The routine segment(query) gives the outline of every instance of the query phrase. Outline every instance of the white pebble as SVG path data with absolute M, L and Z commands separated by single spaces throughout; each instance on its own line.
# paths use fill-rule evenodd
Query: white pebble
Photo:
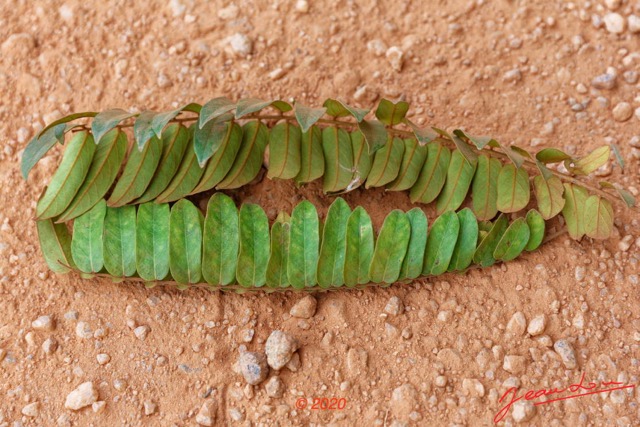
M 290 315 L 297 318 L 301 318 L 308 319 L 314 316 L 317 308 L 317 302 L 316 298 L 311 295 L 306 295 L 293 306 L 290 311 Z
M 214 426 L 215 416 L 215 412 L 213 406 L 213 401 L 206 401 L 202 406 L 198 412 L 195 419 L 196 423 L 202 426 L 209 427 Z
M 46 315 L 38 317 L 36 320 L 35 319 L 32 323 L 32 327 L 37 330 L 48 331 L 52 331 L 54 328 L 54 323 L 51 317 L 47 315 Z
M 554 343 L 554 349 L 558 355 L 559 354 L 561 358 L 563 363 L 567 369 L 575 369 L 577 366 L 577 361 L 575 351 L 573 347 L 569 341 L 564 339 L 560 339 Z
M 546 315 L 542 314 L 535 317 L 530 321 L 526 331 L 532 336 L 536 336 L 543 333 L 546 327 Z
M 387 303 L 384 310 L 386 313 L 394 316 L 401 315 L 404 311 L 404 306 L 402 300 L 396 296 L 392 296 Z
M 233 52 L 241 56 L 249 56 L 252 52 L 253 46 L 252 42 L 249 37 L 243 34 L 239 33 L 235 33 L 227 38 L 227 41 L 231 48 Z
M 640 16 L 634 15 L 630 15 L 628 18 L 628 27 L 630 32 L 635 34 L 640 32 Z
M 297 11 L 301 13 L 308 13 L 309 11 L 309 4 L 307 0 L 298 0 L 295 5 L 296 12 Z
M 267 356 L 267 361 L 270 367 L 276 370 L 283 368 L 289 361 L 294 353 L 298 348 L 298 341 L 283 331 L 276 330 L 271 333 L 266 342 L 265 347 L 265 352 Z
M 138 327 L 134 329 L 134 333 L 137 338 L 143 341 L 145 340 L 147 336 L 150 331 L 150 327 L 145 325 Z
M 102 413 L 106 407 L 106 402 L 104 401 L 99 401 L 95 402 L 91 405 L 92 407 L 93 412 L 97 414 Z
M 614 107 L 612 112 L 614 120 L 619 122 L 623 122 L 631 118 L 633 114 L 633 108 L 629 103 L 625 102 L 620 102 Z
M 96 356 L 97 361 L 100 365 L 104 365 L 110 362 L 110 357 L 108 354 L 102 353 Z
M 77 336 L 83 339 L 88 339 L 92 337 L 93 333 L 88 323 L 81 321 L 77 323 L 75 330 Z
M 22 414 L 28 417 L 34 417 L 38 416 L 40 407 L 39 402 L 33 402 L 23 407 L 21 411 Z
M 398 72 L 402 70 L 404 59 L 404 54 L 402 50 L 396 46 L 392 46 L 387 50 L 385 54 L 386 58 L 390 64 L 393 69 Z
M 522 74 L 520 70 L 521 69 L 516 68 L 508 71 L 503 75 L 503 81 L 508 82 L 517 82 L 521 80 L 522 78 Z
M 153 414 L 156 412 L 157 406 L 154 402 L 150 401 L 145 401 L 144 404 L 144 414 L 148 416 Z
M 625 29 L 625 20 L 620 14 L 616 13 L 607 13 L 603 19 L 605 26 L 608 32 L 616 34 L 622 33 Z
M 506 329 L 507 333 L 511 334 L 515 336 L 519 336 L 523 335 L 525 331 L 527 326 L 526 322 L 526 318 L 522 312 L 516 312 L 511 318 L 508 323 Z
M 58 347 L 58 344 L 55 338 L 51 337 L 44 341 L 42 345 L 42 349 L 44 353 L 49 355 L 54 353 Z
M 274 376 L 268 380 L 265 385 L 265 390 L 268 396 L 272 398 L 280 398 L 283 396 L 285 388 L 284 384 L 278 376 Z
M 525 401 L 521 400 L 513 404 L 512 416 L 514 421 L 517 423 L 523 423 L 529 421 L 535 414 L 536 409 L 533 403 L 529 401 Z
M 67 396 L 65 403 L 65 408 L 73 410 L 78 410 L 90 405 L 91 405 L 98 400 L 98 392 L 93 383 L 91 382 L 86 382 L 81 384 Z

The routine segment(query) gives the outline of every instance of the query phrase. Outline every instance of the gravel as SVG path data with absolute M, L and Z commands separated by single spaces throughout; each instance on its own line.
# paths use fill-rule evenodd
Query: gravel
M 525 423 L 532 419 L 535 414 L 536 410 L 534 404 L 530 401 L 522 401 L 522 400 L 513 404 L 512 414 L 513 420 L 517 423 Z
M 314 316 L 317 308 L 317 302 L 316 298 L 311 295 L 306 295 L 293 306 L 290 311 L 290 315 L 297 318 L 301 318 L 308 319 Z
M 514 374 L 520 374 L 524 372 L 526 367 L 525 357 L 517 355 L 508 355 L 504 357 L 503 364 L 503 369 L 508 372 Z
M 544 331 L 546 327 L 547 320 L 545 314 L 540 314 L 535 317 L 530 321 L 528 326 L 527 331 L 529 335 L 534 336 L 541 335 Z
M 85 322 L 81 321 L 77 323 L 75 330 L 76 336 L 83 339 L 89 339 L 93 337 L 93 333 L 89 324 Z
M 101 365 L 105 365 L 110 362 L 111 359 L 109 355 L 104 353 L 103 353 L 96 355 L 97 362 Z
M 267 394 L 270 398 L 281 398 L 283 395 L 285 390 L 285 386 L 282 380 L 278 376 L 274 376 L 267 381 L 265 385 L 265 390 Z
M 616 74 L 606 73 L 595 77 L 591 82 L 591 84 L 594 88 L 602 90 L 609 90 L 613 89 L 616 85 Z
M 399 72 L 402 70 L 404 61 L 404 53 L 400 48 L 396 46 L 392 46 L 386 51 L 385 56 L 387 60 L 391 66 L 393 70 Z
M 632 117 L 633 113 L 633 109 L 630 103 L 624 102 L 620 102 L 613 108 L 612 112 L 614 120 L 618 122 L 623 122 L 628 120 Z
M 251 54 L 253 50 L 253 44 L 249 37 L 243 34 L 239 33 L 235 33 L 227 38 L 227 41 L 232 51 L 237 55 L 245 57 Z
M 213 401 L 209 400 L 204 402 L 197 414 L 195 420 L 198 425 L 209 427 L 214 425 L 215 419 L 215 410 Z
M 92 411 L 97 414 L 101 413 L 105 410 L 106 406 L 106 402 L 104 401 L 96 401 L 98 402 L 94 402 L 91 406 L 92 407 Z
M 384 310 L 387 314 L 395 316 L 400 315 L 404 313 L 404 306 L 402 300 L 396 296 L 392 296 L 387 303 Z
M 267 360 L 270 367 L 276 370 L 282 369 L 289 361 L 294 353 L 298 348 L 298 344 L 297 340 L 281 330 L 277 330 L 272 332 L 266 342 L 265 348 L 265 352 L 267 356 Z
M 402 420 L 406 420 L 417 404 L 418 400 L 418 394 L 415 388 L 412 384 L 406 383 L 394 389 L 391 396 L 390 408 L 394 416 Z
M 628 18 L 628 26 L 629 32 L 633 34 L 640 33 L 640 16 L 634 15 L 630 15 Z
M 519 336 L 523 335 L 527 327 L 525 315 L 521 312 L 516 312 L 511 318 L 507 324 L 506 331 L 510 334 L 514 336 Z
M 35 402 L 28 404 L 22 408 L 21 413 L 26 416 L 29 417 L 37 417 L 39 414 L 40 406 L 39 402 Z
M 98 400 L 98 392 L 93 383 L 94 382 L 86 382 L 79 385 L 77 388 L 67 395 L 65 403 L 65 408 L 73 410 L 78 410 L 91 405 Z
M 265 380 L 269 371 L 269 367 L 267 363 L 267 358 L 263 353 L 251 352 L 244 352 L 239 356 L 238 364 L 241 372 L 245 380 L 248 384 L 255 385 L 259 384 Z
M 150 331 L 150 327 L 145 325 L 141 326 L 139 326 L 134 329 L 134 333 L 137 338 L 143 341 L 147 338 L 147 336 Z
M 614 34 L 619 34 L 624 32 L 626 24 L 623 16 L 617 13 L 607 13 L 603 19 L 604 24 L 607 31 Z
M 57 349 L 58 348 L 58 344 L 57 340 L 53 337 L 49 337 L 44 341 L 42 345 L 42 349 L 45 354 L 50 355 L 54 353 Z
M 555 342 L 553 347 L 557 354 L 560 356 L 563 363 L 567 369 L 575 369 L 577 366 L 577 361 L 575 351 L 573 347 L 569 341 L 565 339 L 562 339 Z
M 145 401 L 143 405 L 144 407 L 144 414 L 148 416 L 153 414 L 156 412 L 157 406 L 154 402 L 150 401 Z
M 51 317 L 47 315 L 42 315 L 32 322 L 32 328 L 36 330 L 43 331 L 51 331 L 55 329 L 55 324 Z

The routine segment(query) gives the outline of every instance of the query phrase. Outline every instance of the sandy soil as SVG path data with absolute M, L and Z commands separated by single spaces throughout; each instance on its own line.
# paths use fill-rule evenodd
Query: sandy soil
M 614 166 L 611 179 L 639 190 L 639 170 L 640 96 L 637 73 L 640 66 L 640 35 L 635 32 L 640 9 L 638 1 L 545 2 L 401 1 L 279 1 L 199 2 L 184 0 L 133 2 L 67 1 L 5 1 L 0 8 L 0 201 L 0 426 L 197 425 L 210 411 L 211 425 L 490 425 L 503 404 L 497 400 L 511 387 L 517 387 L 519 396 L 532 389 L 564 388 L 581 379 L 638 385 L 640 342 L 638 218 L 618 208 L 617 236 L 608 242 L 557 240 L 507 265 L 389 288 L 316 294 L 318 310 L 309 320 L 292 317 L 288 312 L 305 294 L 244 295 L 196 290 L 156 289 L 49 274 L 39 251 L 33 218 L 36 198 L 59 161 L 59 148 L 41 163 L 26 183 L 19 174 L 19 155 L 34 131 L 66 112 L 112 108 L 165 110 L 189 101 L 204 102 L 215 96 L 295 99 L 317 106 L 327 97 L 339 97 L 368 108 L 380 97 L 406 97 L 418 123 L 465 129 L 526 147 L 554 146 L 581 153 L 604 143 L 617 142 L 628 167 L 622 172 Z M 522 404 L 508 412 L 503 424 L 635 426 L 640 422 L 640 392 L 632 388 L 540 405 Z M 242 349 L 262 352 L 273 330 L 284 330 L 299 341 L 300 369 L 271 372 L 283 381 L 283 397 L 268 396 L 265 383 L 251 387 L 232 369 Z M 291 184 L 265 182 L 237 193 L 239 200 L 254 198 L 274 214 L 302 196 L 325 206 L 331 201 L 314 185 L 299 195 Z M 347 197 L 352 206 L 360 202 L 373 208 L 376 226 L 391 208 L 409 206 L 408 195 L 355 192 Z M 67 395 L 83 382 L 93 382 L 102 403 L 76 411 L 64 408 Z M 346 398 L 343 410 L 296 409 L 298 398 Z M 609 68 L 616 84 L 609 90 L 591 81 Z M 396 295 L 405 307 L 401 314 L 386 314 L 385 305 Z M 544 316 L 546 326 L 534 337 L 525 330 L 537 316 Z M 51 328 L 31 324 L 43 314 L 54 319 Z M 134 332 L 140 325 L 150 328 L 144 341 Z M 393 45 L 403 52 L 402 62 L 389 53 Z

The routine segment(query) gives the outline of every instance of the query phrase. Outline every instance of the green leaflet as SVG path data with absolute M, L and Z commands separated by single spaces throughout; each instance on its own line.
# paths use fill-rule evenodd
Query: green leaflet
M 474 254 L 473 261 L 483 267 L 487 267 L 493 265 L 496 261 L 493 255 L 496 247 L 506 230 L 509 224 L 508 220 L 504 214 L 500 214 L 498 218 L 494 221 L 492 226 L 489 231 L 480 242 Z
M 497 159 L 489 157 L 485 155 L 479 155 L 478 160 L 477 169 L 473 180 L 471 193 L 472 195 L 472 204 L 473 210 L 478 220 L 489 220 L 495 217 L 498 211 L 497 206 L 497 187 L 498 175 L 503 164 Z
M 309 130 L 302 133 L 301 140 L 301 145 L 300 170 L 294 179 L 297 185 L 308 183 L 323 176 L 325 168 L 325 163 L 322 148 L 322 130 L 316 126 L 311 126 Z
M 417 180 L 427 155 L 427 147 L 419 144 L 417 140 L 413 138 L 404 139 L 404 144 L 405 146 L 401 164 L 399 169 L 399 173 L 396 179 L 386 188 L 391 191 L 402 191 L 411 188 Z
M 326 111 L 326 108 L 313 108 L 307 107 L 297 102 L 294 107 L 294 112 L 296 119 L 300 125 L 302 132 L 305 133 L 323 116 Z
M 40 134 L 36 134 L 29 142 L 25 148 L 21 157 L 21 172 L 24 179 L 26 180 L 30 171 L 41 158 L 45 156 L 48 152 L 58 141 L 62 144 L 64 143 L 64 136 L 68 126 L 64 123 L 60 123 L 46 130 L 41 131 Z
M 240 209 L 239 218 L 240 243 L 236 275 L 237 280 L 240 285 L 246 287 L 260 287 L 264 285 L 266 281 L 266 273 L 269 257 L 269 225 L 267 216 L 260 206 L 253 204 L 243 204 Z
M 421 203 L 431 203 L 440 193 L 445 181 L 451 157 L 451 150 L 438 142 L 432 142 L 426 145 L 427 149 L 427 158 L 423 166 L 418 179 L 412 187 L 410 191 L 410 199 L 412 203 L 420 202 Z
M 448 271 L 462 271 L 469 267 L 472 262 L 478 241 L 479 229 L 478 222 L 474 214 L 468 207 L 456 213 L 459 221 L 459 235 L 448 267 Z
M 506 213 L 510 213 L 519 211 L 525 208 L 529 202 L 530 198 L 530 193 L 529 178 L 525 169 L 521 167 L 517 168 L 512 164 L 507 164 L 502 167 L 498 176 L 497 191 L 497 207 L 499 211 Z
M 301 289 L 307 287 L 315 286 L 316 282 L 316 275 L 319 252 L 319 220 L 315 206 L 306 200 L 300 203 L 294 208 L 291 216 L 290 237 L 289 252 L 287 266 L 289 283 L 295 288 Z
M 288 122 L 282 122 L 275 125 L 271 130 L 269 137 L 269 165 L 267 175 L 268 179 L 291 179 L 297 176 L 301 168 L 301 132 L 299 127 Z
M 85 131 L 77 133 L 71 140 L 65 150 L 60 164 L 52 178 L 44 194 L 38 202 L 36 210 L 36 219 L 40 220 L 45 219 L 52 218 L 61 214 L 67 208 L 74 198 L 86 177 L 92 161 L 96 147 L 90 134 Z
M 186 150 L 189 145 L 190 134 L 188 129 L 180 124 L 175 123 L 167 126 L 162 133 L 162 137 L 163 151 L 155 174 L 151 182 L 144 192 L 136 202 L 141 204 L 156 199 L 160 193 L 165 190 L 178 170 L 180 166 Z
M 396 103 L 383 98 L 380 101 L 375 113 L 376 116 L 383 124 L 392 126 L 402 122 L 409 108 L 409 104 L 405 101 L 400 101 Z
M 107 207 L 104 222 L 103 248 L 104 256 L 104 266 L 109 274 L 116 277 L 123 277 L 132 276 L 136 271 L 136 209 L 134 205 L 129 205 L 116 208 Z
M 334 127 L 327 127 L 322 130 L 322 145 L 325 161 L 325 171 L 323 183 L 323 189 L 324 193 L 342 191 L 348 187 L 352 179 L 354 165 L 353 162 L 353 152 L 349 134 L 345 130 Z
M 273 225 L 271 231 L 271 251 L 267 268 L 266 277 L 267 286 L 272 287 L 289 287 L 287 268 L 289 246 L 290 216 L 284 213 L 280 213 Z
M 469 163 L 459 150 L 454 150 L 452 155 L 447 173 L 447 177 L 442 191 L 438 197 L 436 203 L 437 215 L 441 215 L 445 211 L 451 210 L 455 211 L 461 206 L 469 190 L 476 168 L 477 162 L 473 164 Z
M 367 109 L 362 109 L 355 107 L 350 106 L 341 100 L 332 99 L 328 99 L 322 104 L 326 109 L 326 114 L 330 116 L 337 117 L 342 117 L 351 115 L 355 118 L 358 123 L 363 121 L 365 116 L 371 111 Z
M 608 161 L 611 151 L 610 146 L 600 146 L 586 156 L 575 161 L 572 167 L 569 160 L 565 160 L 565 164 L 570 172 L 577 175 L 588 175 L 594 172 Z
M 372 155 L 386 144 L 388 137 L 388 133 L 384 125 L 378 121 L 374 120 L 363 120 L 358 123 L 358 130 L 362 133 L 368 148 L 368 153 Z
M 401 270 L 402 264 L 408 248 L 411 232 L 411 227 L 410 222 L 405 213 L 399 210 L 394 210 L 388 214 L 379 233 L 370 267 L 369 274 L 371 282 L 378 283 L 384 282 L 390 284 L 398 280 Z
M 369 153 L 367 144 L 362 133 L 359 131 L 354 131 L 350 133 L 352 146 L 354 171 L 353 170 L 352 180 L 346 190 L 350 191 L 362 185 L 369 174 L 372 164 L 374 155 Z
M 613 231 L 613 209 L 609 201 L 596 195 L 592 195 L 587 198 L 584 204 L 584 231 L 587 236 L 596 239 L 605 239 L 610 237 Z
M 138 275 L 143 279 L 148 281 L 163 280 L 167 277 L 169 270 L 170 222 L 170 209 L 168 204 L 160 204 L 149 202 L 138 206 L 136 222 L 136 264 Z
M 183 285 L 200 282 L 201 276 L 202 254 L 202 234 L 203 218 L 201 213 L 195 205 L 186 199 L 181 199 L 172 206 L 170 215 L 169 262 L 171 275 L 175 281 Z
M 547 220 L 552 218 L 562 211 L 565 203 L 565 200 L 563 196 L 564 189 L 562 181 L 557 176 L 551 176 L 548 180 L 539 174 L 534 177 L 534 191 L 537 201 L 538 208 L 543 218 Z
M 201 110 L 201 105 L 194 103 L 190 103 L 173 110 L 164 112 L 160 112 L 155 115 L 152 120 L 151 127 L 154 132 L 158 138 L 162 138 L 163 130 L 168 123 L 176 117 L 183 111 L 187 111 L 195 113 L 199 113 Z M 190 127 L 192 130 L 195 124 Z
M 216 153 L 223 144 L 227 143 L 232 126 L 233 120 L 224 120 L 222 117 L 216 120 L 210 120 L 201 128 L 194 125 L 194 150 L 200 166 L 204 168 L 204 166 L 214 153 Z
M 374 250 L 374 234 L 371 220 L 365 209 L 358 205 L 353 211 L 349 217 L 347 224 L 346 244 L 344 278 L 345 284 L 350 287 L 370 282 L 369 273 Z
M 209 160 L 199 183 L 189 194 L 193 194 L 206 191 L 214 187 L 223 180 L 231 168 L 240 146 L 242 139 L 242 129 L 236 122 L 227 122 L 224 135 L 223 140 L 219 143 L 219 147 L 215 153 Z
M 186 151 L 178 169 L 168 186 L 156 197 L 156 202 L 160 203 L 176 201 L 183 198 L 190 193 L 198 184 L 205 170 L 199 166 L 193 147 L 193 139 L 190 138 Z
M 561 162 L 565 160 L 570 160 L 571 156 L 556 148 L 546 148 L 537 152 L 535 156 L 537 160 L 545 164 Z
M 269 130 L 264 124 L 258 121 L 250 121 L 242 126 L 242 141 L 238 152 L 231 168 L 224 179 L 218 184 L 217 188 L 222 189 L 235 189 L 250 183 L 258 174 L 263 163 L 264 154 L 268 141 Z
M 506 230 L 495 248 L 493 256 L 496 260 L 507 261 L 511 261 L 520 255 L 525 248 L 530 238 L 530 231 L 525 218 L 521 217 L 513 221 Z
M 317 282 L 321 287 L 340 286 L 344 285 L 344 276 L 347 223 L 352 210 L 342 198 L 337 198 L 331 205 L 327 213 L 322 234 L 320 253 L 318 262 L 317 273 Z
M 526 251 L 532 251 L 538 248 L 542 242 L 544 238 L 546 225 L 544 219 L 540 213 L 536 209 L 532 209 L 527 212 L 526 219 L 530 231 L 530 235 L 529 240 L 525 248 Z
M 139 114 L 136 118 L 134 125 L 133 131 L 135 140 L 137 144 L 139 151 L 143 149 L 145 145 L 155 134 L 151 126 L 153 118 L 157 113 L 154 111 L 149 110 L 145 110 Z
M 438 275 L 446 272 L 448 267 L 458 239 L 460 225 L 457 214 L 452 211 L 447 211 L 435 220 L 429 233 L 429 237 L 426 246 L 424 263 L 422 271 L 422 275 Z
M 92 208 L 106 193 L 113 183 L 116 177 L 127 150 L 127 138 L 124 132 L 114 129 L 108 133 L 102 138 L 102 142 L 97 147 L 87 174 L 83 182 L 71 203 L 63 213 L 57 218 L 56 222 L 63 222 L 71 220 Z
M 215 193 L 209 200 L 207 207 L 207 212 L 204 222 L 203 243 L 203 263 L 202 268 L 203 278 L 211 285 L 228 285 L 235 281 L 239 247 L 239 223 L 238 210 L 230 197 L 222 193 Z
M 564 183 L 564 192 L 565 204 L 562 210 L 562 214 L 565 220 L 570 237 L 575 240 L 581 239 L 585 233 L 585 221 L 584 219 L 585 203 L 588 197 L 587 190 L 580 186 L 567 183 Z
M 427 218 L 421 208 L 414 208 L 405 213 L 410 223 L 410 237 L 407 251 L 402 264 L 400 275 L 400 279 L 416 279 L 422 272 L 425 250 L 427 242 L 428 228 L 428 223 Z
M 97 273 L 102 269 L 104 264 L 103 251 L 103 229 L 106 210 L 106 203 L 103 198 L 91 209 L 74 220 L 71 247 L 71 251 L 75 264 L 81 272 L 88 273 Z
M 389 137 L 386 144 L 376 152 L 371 169 L 368 176 L 365 184 L 365 188 L 384 186 L 394 180 L 398 176 L 405 148 L 403 140 L 397 137 Z
M 105 135 L 122 121 L 136 115 L 121 109 L 109 109 L 111 110 L 106 110 L 99 113 L 95 116 L 91 124 L 92 133 L 96 144 L 101 144 L 103 136 Z
M 51 219 L 36 221 L 38 235 L 41 249 L 44 259 L 51 270 L 56 273 L 62 274 L 67 273 L 77 267 L 73 261 L 71 251 L 71 237 L 67 229 L 66 224 L 54 224 Z
M 237 106 L 232 101 L 225 97 L 219 97 L 212 99 L 205 104 L 204 104 L 199 115 L 198 126 L 199 128 L 203 128 L 207 122 L 221 116 L 226 113 L 232 111 Z
M 129 155 L 122 174 L 119 179 L 107 203 L 110 207 L 116 207 L 126 205 L 141 196 L 149 185 L 154 176 L 162 154 L 163 146 L 162 141 L 153 136 L 140 152 L 136 144 L 132 145 Z

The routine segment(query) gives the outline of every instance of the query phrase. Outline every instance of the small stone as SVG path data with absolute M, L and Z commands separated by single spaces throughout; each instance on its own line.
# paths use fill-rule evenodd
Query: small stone
M 574 276 L 576 280 L 580 282 L 584 280 L 586 275 L 586 268 L 583 266 L 579 266 L 575 268 Z
M 195 419 L 196 423 L 202 426 L 210 427 L 214 425 L 215 419 L 215 410 L 213 401 L 209 400 L 204 402 L 202 406 L 198 412 Z
M 317 302 L 316 298 L 311 295 L 306 295 L 293 306 L 290 311 L 290 315 L 297 318 L 301 318 L 308 319 L 314 316 L 317 308 Z
M 289 362 L 287 363 L 286 368 L 293 372 L 297 372 L 301 367 L 301 362 L 300 357 L 298 352 L 295 352 L 292 356 Z
M 604 2 L 606 6 L 608 9 L 613 11 L 619 8 L 622 2 L 622 0 L 605 0 Z
M 368 366 L 368 354 L 366 350 L 359 348 L 351 348 L 347 351 L 346 360 L 346 364 L 347 372 L 350 377 L 356 378 L 362 375 L 366 374 Z
M 517 423 L 523 423 L 529 421 L 535 414 L 536 409 L 534 405 L 531 401 L 525 401 L 521 400 L 513 404 L 512 416 L 514 421 Z
M 447 382 L 447 378 L 445 376 L 441 375 L 440 375 L 436 377 L 434 383 L 436 386 L 441 388 L 446 386 Z
M 72 311 L 66 312 L 64 316 L 65 320 L 77 320 L 79 316 L 78 312 L 74 310 Z
M 150 331 L 150 327 L 145 325 L 134 328 L 134 332 L 135 336 L 139 339 L 143 341 L 145 340 L 147 336 Z
M 278 376 L 274 376 L 267 381 L 265 385 L 265 389 L 268 396 L 272 398 L 280 398 L 283 396 L 285 388 L 284 384 Z
M 35 319 L 32 323 L 32 327 L 37 330 L 46 331 L 52 331 L 55 327 L 54 323 L 51 317 L 47 315 L 46 315 L 38 317 L 36 320 Z
M 107 354 L 103 353 L 96 355 L 97 361 L 100 365 L 104 365 L 110 362 L 110 356 Z
M 516 375 L 525 372 L 525 359 L 523 356 L 513 355 L 508 355 L 504 357 L 503 364 L 503 369 L 508 372 Z
M 634 34 L 636 33 L 640 33 L 640 16 L 635 15 L 631 15 L 627 18 L 628 22 L 628 26 L 629 32 Z
M 160 75 L 159 73 L 157 80 L 157 84 L 159 88 L 167 88 L 171 86 L 172 82 L 169 78 L 169 77 L 162 73 Z
M 81 321 L 77 323 L 75 330 L 77 336 L 83 339 L 90 339 L 93 335 L 93 333 L 88 323 Z
M 237 408 L 233 408 L 229 409 L 228 414 L 231 419 L 236 422 L 242 422 L 244 418 L 244 414 Z
M 396 418 L 403 420 L 408 419 L 409 415 L 414 409 L 418 401 L 418 394 L 415 388 L 412 384 L 406 383 L 394 389 L 392 393 L 390 406 L 392 412 Z
M 40 407 L 40 406 L 39 402 L 33 402 L 23 407 L 21 411 L 22 414 L 28 417 L 37 417 L 39 413 Z
M 623 73 L 623 77 L 626 83 L 631 84 L 635 84 L 637 83 L 639 78 L 639 74 L 637 71 L 633 70 L 628 70 Z
M 503 81 L 508 82 L 517 82 L 521 80 L 522 78 L 522 74 L 520 70 L 521 69 L 516 68 L 508 71 L 503 75 Z
M 0 362 L 2 362 L 6 356 L 7 355 L 7 351 L 4 349 L 0 348 Z
M 217 13 L 218 17 L 221 19 L 226 20 L 230 20 L 234 19 L 238 16 L 239 12 L 239 8 L 236 4 L 232 4 L 224 8 L 219 9 Z
M 385 54 L 386 58 L 390 64 L 393 69 L 398 72 L 402 70 L 404 58 L 404 54 L 402 50 L 396 46 L 392 46 L 387 50 Z
M 529 323 L 527 330 L 528 334 L 532 336 L 536 336 L 542 334 L 546 327 L 546 317 L 543 313 L 533 318 Z
M 382 40 L 378 39 L 374 39 L 367 42 L 367 50 L 374 54 L 374 55 L 379 57 L 384 56 L 387 50 L 387 46 Z
M 95 402 L 91 405 L 92 407 L 93 412 L 97 414 L 102 413 L 106 407 L 106 402 L 104 401 L 99 401 Z
M 624 390 L 615 390 L 611 392 L 610 397 L 611 401 L 615 404 L 618 405 L 622 405 L 625 403 L 626 399 L 626 394 Z
M 268 76 L 271 80 L 278 80 L 285 76 L 286 72 L 286 70 L 282 68 L 276 68 L 269 73 Z
M 298 0 L 295 5 L 295 8 L 297 12 L 302 13 L 308 13 L 309 11 L 309 4 L 307 0 Z
M 602 90 L 610 90 L 614 88 L 616 84 L 616 74 L 605 73 L 594 78 L 591 82 L 591 84 L 594 88 Z
M 483 397 L 485 393 L 485 389 L 482 383 L 477 379 L 471 379 L 465 378 L 462 382 L 462 389 L 467 396 L 478 397 Z
M 54 353 L 58 347 L 58 344 L 56 339 L 52 337 L 48 337 L 43 343 L 41 347 L 44 353 L 50 355 Z
M 154 402 L 150 401 L 145 401 L 144 404 L 144 414 L 148 416 L 153 414 L 156 412 L 157 406 Z
M 620 14 L 616 13 L 608 13 L 604 16 L 603 21 L 608 32 L 615 34 L 621 34 L 625 29 L 625 20 Z
M 91 382 L 86 382 L 81 384 L 66 397 L 65 406 L 68 409 L 74 410 L 78 410 L 90 405 L 91 405 L 98 400 L 98 392 L 93 383 Z
M 248 384 L 255 385 L 259 384 L 265 380 L 268 374 L 269 369 L 266 356 L 262 353 L 252 352 L 243 352 L 240 356 L 238 363 L 241 372 L 245 380 Z
M 3 42 L 1 46 L 1 50 L 4 55 L 18 56 L 25 57 L 35 48 L 35 39 L 30 34 L 24 33 L 17 33 L 11 35 Z
M 404 306 L 401 299 L 396 296 L 392 296 L 386 305 L 384 310 L 387 314 L 395 316 L 400 315 L 404 312 Z
M 127 381 L 122 379 L 117 379 L 113 381 L 113 386 L 115 390 L 121 392 L 125 390 L 127 386 Z
M 265 344 L 265 352 L 267 356 L 267 360 L 270 367 L 276 370 L 283 368 L 289 361 L 294 353 L 298 348 L 298 344 L 297 340 L 284 332 L 283 331 L 275 330 L 270 335 Z
M 525 331 L 527 326 L 526 322 L 526 318 L 522 312 L 516 312 L 511 318 L 508 323 L 506 328 L 506 332 L 514 336 L 519 336 L 523 335 Z
M 620 102 L 614 107 L 612 112 L 614 120 L 621 122 L 627 121 L 633 114 L 633 108 L 629 103 L 625 102 Z
M 575 369 L 577 366 L 577 361 L 575 351 L 573 347 L 569 341 L 565 339 L 562 339 L 555 342 L 553 347 L 557 354 L 560 356 L 563 363 L 567 369 Z
M 246 35 L 239 33 L 235 33 L 227 38 L 228 43 L 234 53 L 240 56 L 246 57 L 252 53 L 253 47 L 252 41 Z

